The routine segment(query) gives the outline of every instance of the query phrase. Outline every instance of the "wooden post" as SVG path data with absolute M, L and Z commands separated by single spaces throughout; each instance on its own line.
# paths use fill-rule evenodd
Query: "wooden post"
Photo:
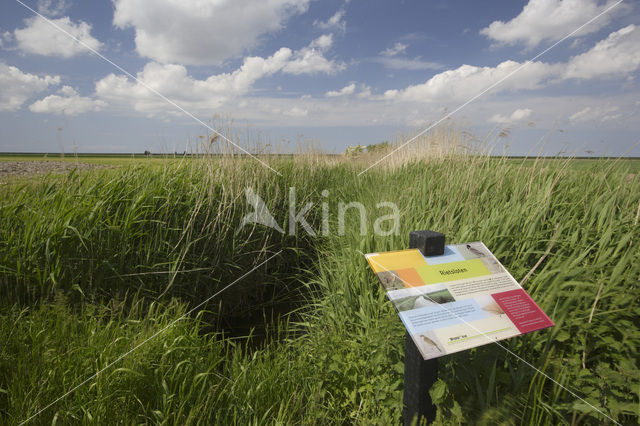
M 413 421 L 418 420 L 415 424 L 419 424 L 423 421 L 431 422 L 435 420 L 436 408 L 431 401 L 429 390 L 436 381 L 438 364 L 437 359 L 424 360 L 409 333 L 405 335 L 405 358 L 403 407 L 403 422 L 405 426 L 412 425 Z M 435 256 L 444 254 L 445 235 L 434 231 L 424 230 L 426 231 L 411 231 L 410 236 L 409 247 L 419 249 L 424 256 Z

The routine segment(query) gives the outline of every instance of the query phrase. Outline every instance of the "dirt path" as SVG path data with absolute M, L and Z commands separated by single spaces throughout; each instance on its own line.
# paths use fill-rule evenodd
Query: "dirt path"
M 64 174 L 69 172 L 75 169 L 81 171 L 110 168 L 114 168 L 114 166 L 77 162 L 55 161 L 0 161 L 0 181 L 5 181 L 8 176 L 23 176 L 40 175 L 49 173 Z

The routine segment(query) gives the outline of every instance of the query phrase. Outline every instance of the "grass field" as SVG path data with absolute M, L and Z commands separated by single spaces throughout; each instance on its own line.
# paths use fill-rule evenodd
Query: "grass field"
M 467 155 L 452 155 L 373 169 L 358 177 L 364 165 L 356 159 L 267 158 L 279 176 L 251 161 L 214 158 L 138 161 L 110 158 L 118 168 L 24 180 L 0 187 L 0 424 L 124 423 L 185 424 L 399 424 L 402 404 L 404 328 L 361 253 L 407 248 L 410 230 L 431 229 L 446 233 L 449 242 L 483 241 L 519 281 L 542 259 L 523 286 L 557 326 L 505 341 L 503 345 L 624 425 L 640 423 L 640 291 L 638 287 L 640 272 L 640 182 L 638 161 L 502 159 Z M 436 424 L 515 424 L 519 425 L 608 424 L 612 422 L 495 344 L 440 358 L 439 379 L 430 392 L 439 409 Z M 338 202 L 360 201 L 369 213 L 362 236 L 358 215 L 346 214 L 345 233 L 339 233 L 335 214 L 329 215 L 329 233 L 287 235 L 261 225 L 239 227 L 244 214 L 252 210 L 245 198 L 246 187 L 258 193 L 283 228 L 287 223 L 289 187 L 296 187 L 296 212 L 308 201 L 314 203 L 305 219 L 317 231 L 323 227 L 322 201 L 335 213 Z M 373 232 L 377 202 L 394 201 L 401 209 L 400 234 L 382 237 Z M 209 298 L 276 253 L 280 253 L 213 299 Z

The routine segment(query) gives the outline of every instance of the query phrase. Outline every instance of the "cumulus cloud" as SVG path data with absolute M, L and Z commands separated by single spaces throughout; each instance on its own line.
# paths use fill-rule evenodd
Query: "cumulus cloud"
M 34 95 L 45 90 L 50 86 L 60 84 L 60 76 L 52 76 L 46 75 L 43 77 L 23 72 L 16 67 L 0 63 L 0 111 L 13 111 L 17 110 L 30 98 Z
M 345 11 L 344 9 L 340 9 L 331 17 L 327 21 L 323 21 L 315 20 L 313 26 L 322 30 L 336 30 L 344 33 L 346 29 L 346 22 L 344 19 Z
M 292 54 L 290 49 L 282 48 L 269 58 L 252 57 L 246 58 L 242 66 L 233 72 L 213 75 L 205 80 L 198 80 L 187 74 L 187 70 L 183 65 L 171 64 L 148 63 L 137 75 L 138 82 L 129 81 L 126 76 L 111 74 L 97 82 L 95 90 L 97 95 L 102 99 L 114 102 L 132 102 L 135 110 L 150 113 L 161 112 L 167 110 L 168 105 L 154 93 L 146 88 L 149 87 L 187 108 L 215 108 L 231 97 L 246 93 L 257 79 L 280 70 Z
M 115 0 L 114 25 L 120 28 L 134 28 L 136 48 L 140 55 L 161 63 L 180 63 L 188 65 L 216 65 L 228 58 L 238 56 L 246 49 L 255 45 L 263 35 L 281 29 L 284 22 L 292 15 L 306 12 L 310 0 L 253 0 L 235 1 L 201 0 L 197 2 L 183 2 L 171 0 Z
M 478 94 L 483 90 L 500 81 L 489 93 L 537 89 L 572 78 L 587 79 L 619 77 L 628 75 L 640 69 L 640 29 L 633 24 L 612 33 L 606 38 L 584 53 L 573 57 L 567 62 L 551 64 L 542 62 L 532 62 L 515 72 L 523 64 L 513 61 L 505 61 L 495 67 L 480 67 L 469 65 L 463 65 L 455 69 L 445 71 L 437 74 L 424 83 L 410 86 L 403 89 L 389 90 L 384 93 L 384 99 L 426 102 L 439 101 L 463 102 Z M 498 114 L 494 120 L 509 119 Z
M 314 40 L 307 46 L 294 53 L 291 60 L 286 63 L 283 68 L 283 72 L 297 75 L 302 74 L 312 74 L 321 72 L 331 74 L 337 71 L 344 69 L 344 64 L 339 64 L 332 60 L 327 59 L 324 55 L 331 46 L 333 42 L 333 37 L 331 33 L 327 35 L 323 35 Z
M 630 25 L 612 33 L 605 39 L 599 42 L 592 48 L 586 52 L 570 59 L 563 77 L 570 78 L 588 79 L 598 77 L 605 77 L 618 76 L 636 71 L 640 66 L 640 29 L 634 25 Z
M 30 111 L 38 113 L 48 113 L 53 114 L 74 116 L 83 113 L 91 111 L 98 111 L 107 105 L 104 101 L 80 96 L 76 90 L 69 86 L 63 86 L 58 92 L 58 94 L 50 95 L 42 99 L 35 102 L 28 107 Z
M 520 121 L 527 118 L 531 115 L 532 111 L 531 109 L 517 109 L 508 117 L 504 116 L 500 114 L 496 114 L 491 117 L 489 121 L 491 122 L 500 124 L 513 123 Z
M 138 82 L 129 81 L 124 75 L 110 74 L 96 83 L 96 93 L 98 97 L 112 104 L 133 104 L 135 110 L 151 114 L 164 113 L 171 109 L 167 103 L 146 87 L 149 87 L 178 103 L 182 107 L 197 111 L 209 110 L 219 107 L 228 100 L 245 94 L 250 91 L 254 83 L 261 78 L 279 72 L 293 74 L 311 74 L 319 72 L 332 73 L 339 67 L 333 62 L 323 57 L 322 53 L 331 46 L 331 37 L 323 36 L 311 42 L 309 46 L 295 52 L 288 48 L 281 48 L 268 58 L 256 57 L 247 57 L 239 68 L 232 72 L 213 75 L 204 80 L 198 80 L 189 75 L 185 66 L 174 64 L 149 63 L 137 75 Z
M 529 117 L 531 115 L 532 111 L 531 109 L 516 109 L 512 114 L 510 118 L 514 121 L 519 121 Z
M 480 33 L 497 42 L 507 44 L 515 44 L 522 43 L 531 49 L 543 41 L 557 41 L 613 5 L 615 1 L 611 0 L 603 4 L 599 4 L 598 0 L 530 0 L 516 17 L 507 22 L 499 21 L 494 21 L 487 27 L 481 30 Z M 573 36 L 578 36 L 595 32 L 607 25 L 611 19 L 611 14 L 607 13 L 585 27 Z
M 67 17 L 49 20 L 59 28 L 57 28 L 52 25 L 41 18 L 36 16 L 25 20 L 26 27 L 14 30 L 14 36 L 18 47 L 22 52 L 47 56 L 59 56 L 68 58 L 80 53 L 85 53 L 89 52 L 85 45 L 90 47 L 95 50 L 99 50 L 102 44 L 90 34 L 92 26 L 86 22 L 80 21 L 76 24 Z M 60 29 L 64 30 L 67 34 L 63 33 Z M 73 36 L 77 41 L 68 36 Z
M 338 91 L 330 91 L 326 92 L 326 96 L 329 97 L 336 97 L 348 95 L 352 95 L 355 91 L 356 86 L 354 82 L 344 87 Z
M 464 101 L 479 93 L 482 89 L 486 88 L 499 81 L 505 79 L 490 92 L 494 93 L 501 91 L 529 90 L 542 87 L 544 81 L 556 73 L 556 66 L 540 62 L 532 62 L 509 77 L 521 64 L 517 62 L 508 60 L 501 63 L 495 67 L 480 67 L 468 65 L 463 65 L 456 69 L 445 71 L 435 75 L 423 84 L 413 85 L 401 90 L 387 90 L 383 96 L 387 99 L 396 99 L 421 102 L 440 101 Z
M 68 1 L 64 0 L 38 0 L 37 5 L 38 12 L 48 17 L 55 17 L 62 16 L 66 12 L 70 5 Z

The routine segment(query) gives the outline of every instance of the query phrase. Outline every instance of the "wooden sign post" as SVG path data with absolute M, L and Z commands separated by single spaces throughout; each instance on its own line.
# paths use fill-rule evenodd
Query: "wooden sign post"
M 405 355 L 403 409 L 403 422 L 405 426 L 409 426 L 416 418 L 419 425 L 424 419 L 431 423 L 435 418 L 436 408 L 431 401 L 429 390 L 436 381 L 438 364 L 437 358 L 424 360 L 409 333 L 406 333 L 405 342 Z M 444 254 L 445 248 L 445 235 L 434 231 L 425 230 L 410 232 L 409 248 L 418 248 L 424 256 L 436 256 Z

